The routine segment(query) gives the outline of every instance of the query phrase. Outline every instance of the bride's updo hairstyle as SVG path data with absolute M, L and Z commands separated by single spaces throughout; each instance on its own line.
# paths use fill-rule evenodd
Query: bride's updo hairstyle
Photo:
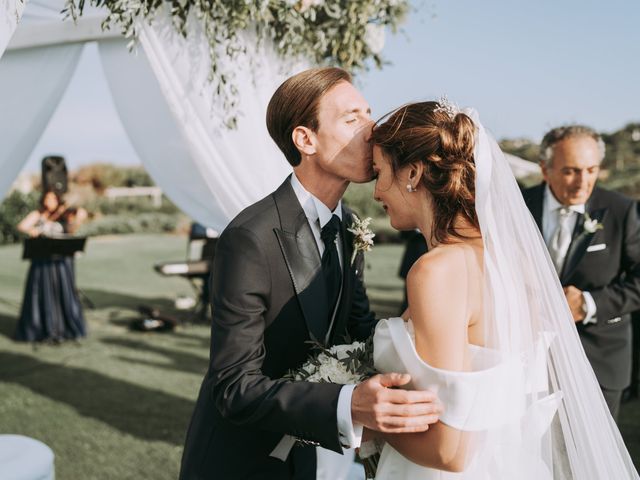
M 390 160 L 394 173 L 411 163 L 420 162 L 425 166 L 421 182 L 433 199 L 434 218 L 431 237 L 439 243 L 445 243 L 453 237 L 462 238 L 470 238 L 455 230 L 455 221 L 460 215 L 472 226 L 479 230 L 479 225 L 475 207 L 475 165 L 473 156 L 475 127 L 472 120 L 463 113 L 449 113 L 437 102 L 430 101 L 409 104 L 401 107 L 379 120 L 373 130 L 371 141 L 373 145 L 377 145 Z

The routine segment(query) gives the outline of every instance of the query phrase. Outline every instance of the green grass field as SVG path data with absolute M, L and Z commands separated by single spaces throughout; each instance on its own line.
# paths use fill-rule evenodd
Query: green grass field
M 21 248 L 17 246 L 0 247 L 0 432 L 28 435 L 47 443 L 56 453 L 56 473 L 59 480 L 176 479 L 184 437 L 200 383 L 207 366 L 209 335 L 208 325 L 187 324 L 168 334 L 131 332 L 127 327 L 129 320 L 139 317 L 137 306 L 149 305 L 174 314 L 173 301 L 179 295 L 193 295 L 192 287 L 184 279 L 162 277 L 152 270 L 155 262 L 185 259 L 187 238 L 168 235 L 130 235 L 89 239 L 86 255 L 76 261 L 78 286 L 97 307 L 93 310 L 84 308 L 90 334 L 86 340 L 58 345 L 35 346 L 13 342 L 11 338 L 19 311 L 28 263 L 20 260 Z M 379 245 L 368 255 L 367 284 L 374 309 L 382 317 L 396 314 L 402 294 L 401 283 L 396 274 L 402 247 Z M 640 460 L 640 401 L 624 406 L 621 427 L 636 460 Z
M 89 331 L 88 338 L 78 343 L 34 346 L 13 342 L 11 338 L 19 312 L 28 264 L 20 259 L 20 246 L 0 246 L 0 432 L 24 434 L 39 439 L 55 451 L 57 479 L 176 479 L 178 471 L 184 437 L 200 384 L 207 367 L 209 336 L 209 326 L 190 323 L 169 334 L 131 332 L 127 327 L 129 320 L 139 317 L 137 305 L 151 305 L 178 316 L 172 304 L 177 295 L 194 295 L 186 279 L 161 277 L 152 269 L 154 262 L 185 259 L 187 238 L 176 236 L 130 235 L 93 238 L 88 242 L 86 255 L 76 261 L 77 285 L 97 307 L 93 310 L 85 308 Z M 384 316 L 395 313 L 402 286 L 395 276 L 399 248 L 381 246 L 371 253 L 372 265 L 366 274 L 372 278 L 370 292 L 375 298 L 374 305 Z

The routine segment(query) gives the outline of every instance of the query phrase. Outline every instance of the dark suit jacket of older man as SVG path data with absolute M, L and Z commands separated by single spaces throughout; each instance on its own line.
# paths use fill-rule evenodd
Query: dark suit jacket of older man
M 588 215 L 602 224 L 603 228 L 592 233 L 584 229 L 585 215 L 579 215 L 560 277 L 563 286 L 572 285 L 591 294 L 597 307 L 596 323 L 583 325 L 580 321 L 577 326 L 582 343 L 601 386 L 607 389 L 620 390 L 629 385 L 631 372 L 631 330 L 630 313 L 640 309 L 640 224 L 637 202 L 620 194 L 596 187 L 585 206 L 585 210 Z M 545 183 L 522 191 L 525 201 L 541 231 L 542 227 Z

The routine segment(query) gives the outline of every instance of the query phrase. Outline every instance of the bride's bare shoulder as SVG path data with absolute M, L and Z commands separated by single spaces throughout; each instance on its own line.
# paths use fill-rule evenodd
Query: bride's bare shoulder
M 464 366 L 464 355 L 468 323 L 468 296 L 466 276 L 468 275 L 466 257 L 468 253 L 463 246 L 452 244 L 437 247 L 417 260 L 407 276 L 407 283 L 409 309 L 415 330 L 417 351 L 421 358 L 434 367 L 452 370 L 462 370 Z
M 441 245 L 428 252 L 419 258 L 414 264 L 410 270 L 407 277 L 407 282 L 417 282 L 421 283 L 430 282 L 444 283 L 453 282 L 459 283 L 461 275 L 466 271 L 468 248 L 465 244 L 451 244 L 447 245 Z

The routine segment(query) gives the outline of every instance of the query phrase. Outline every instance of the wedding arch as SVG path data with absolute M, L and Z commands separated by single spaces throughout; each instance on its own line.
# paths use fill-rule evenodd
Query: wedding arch
M 123 0 L 98 0 L 80 10 L 80 2 L 60 0 L 0 0 L 0 138 L 4 148 L 0 150 L 0 198 L 4 196 L 46 127 L 68 85 L 86 42 L 97 42 L 100 58 L 116 109 L 133 146 L 148 172 L 174 203 L 197 221 L 220 231 L 243 208 L 272 191 L 291 170 L 265 131 L 264 120 L 268 99 L 284 78 L 309 65 L 334 64 L 357 70 L 372 62 L 379 64 L 385 26 L 396 27 L 407 8 L 407 2 L 399 0 L 362 0 L 355 2 L 309 0 L 272 2 L 206 2 L 211 11 L 203 11 L 205 3 L 198 0 L 171 3 Z M 245 4 L 235 11 L 225 5 Z

